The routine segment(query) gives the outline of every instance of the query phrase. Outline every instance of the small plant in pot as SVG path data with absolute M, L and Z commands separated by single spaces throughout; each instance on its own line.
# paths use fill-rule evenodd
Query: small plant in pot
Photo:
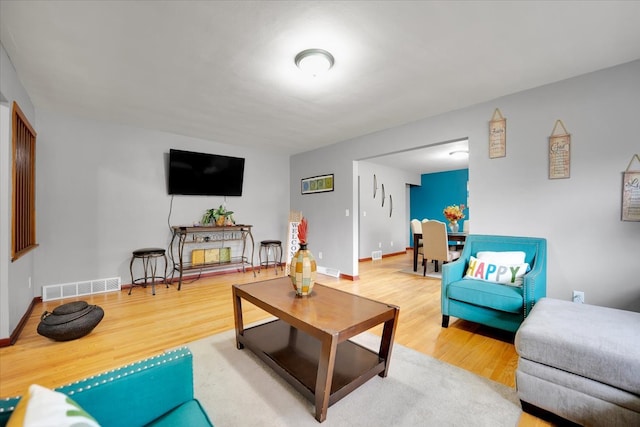
M 204 225 L 210 224 L 214 224 L 217 226 L 222 226 L 226 223 L 233 223 L 233 211 L 228 211 L 222 204 L 218 208 L 214 208 L 206 210 L 200 222 Z

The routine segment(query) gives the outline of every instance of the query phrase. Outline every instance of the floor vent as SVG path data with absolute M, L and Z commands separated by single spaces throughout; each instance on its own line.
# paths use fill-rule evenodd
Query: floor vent
M 372 260 L 378 260 L 382 259 L 382 251 L 372 251 Z
M 115 278 L 98 279 L 94 280 L 61 284 L 43 286 L 42 297 L 43 301 L 47 301 L 60 299 L 78 296 L 118 291 L 121 290 L 121 277 L 113 277 Z

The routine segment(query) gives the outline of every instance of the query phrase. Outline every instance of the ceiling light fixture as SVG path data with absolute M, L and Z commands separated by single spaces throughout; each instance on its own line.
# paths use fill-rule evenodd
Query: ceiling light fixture
M 314 77 L 315 77 L 328 71 L 334 64 L 334 57 L 328 51 L 321 49 L 308 49 L 298 53 L 295 58 L 295 63 L 298 68 L 304 72 Z
M 469 151 L 467 150 L 457 150 L 450 152 L 449 155 L 452 156 L 460 157 L 468 155 Z

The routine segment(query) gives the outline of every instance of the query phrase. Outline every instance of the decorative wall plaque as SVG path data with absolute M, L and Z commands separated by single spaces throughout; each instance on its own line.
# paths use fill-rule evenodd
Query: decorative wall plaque
M 571 137 L 561 120 L 557 120 L 555 124 L 551 135 L 549 138 L 549 179 L 553 179 L 570 178 L 571 145 Z M 561 130 L 557 129 L 560 125 Z
M 506 156 L 506 120 L 502 115 L 499 109 L 496 108 L 489 124 L 489 158 L 497 158 Z
M 621 217 L 622 221 L 640 221 L 640 170 L 631 170 L 632 163 L 636 160 L 640 163 L 640 155 L 635 154 L 632 158 L 626 170 L 623 174 L 622 205 L 622 213 Z

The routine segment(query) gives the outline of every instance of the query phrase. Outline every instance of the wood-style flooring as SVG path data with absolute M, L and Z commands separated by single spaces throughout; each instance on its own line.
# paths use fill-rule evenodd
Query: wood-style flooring
M 151 295 L 151 288 L 136 287 L 129 296 L 127 290 L 37 304 L 15 345 L 0 349 L 0 397 L 22 395 L 31 383 L 55 387 L 159 353 L 163 350 L 234 328 L 231 285 L 277 277 L 273 268 L 263 269 L 255 279 L 252 272 L 214 275 L 196 280 L 187 279 L 179 292 L 176 284 L 170 286 L 156 285 L 156 296 Z M 412 266 L 412 251 L 388 257 L 375 261 L 360 262 L 359 280 L 354 281 L 319 275 L 317 282 L 360 295 L 399 306 L 400 313 L 395 342 L 513 388 L 517 358 L 511 334 L 453 318 L 448 328 L 441 328 L 440 295 L 440 280 L 399 272 Z M 105 312 L 104 318 L 91 334 L 77 340 L 66 342 L 55 342 L 37 334 L 36 329 L 42 313 L 64 303 L 79 299 L 101 306 Z M 245 324 L 267 318 L 268 314 L 247 302 L 243 302 Z M 519 426 L 547 426 L 551 424 L 525 413 L 521 418 Z M 370 331 L 381 335 L 381 326 Z

